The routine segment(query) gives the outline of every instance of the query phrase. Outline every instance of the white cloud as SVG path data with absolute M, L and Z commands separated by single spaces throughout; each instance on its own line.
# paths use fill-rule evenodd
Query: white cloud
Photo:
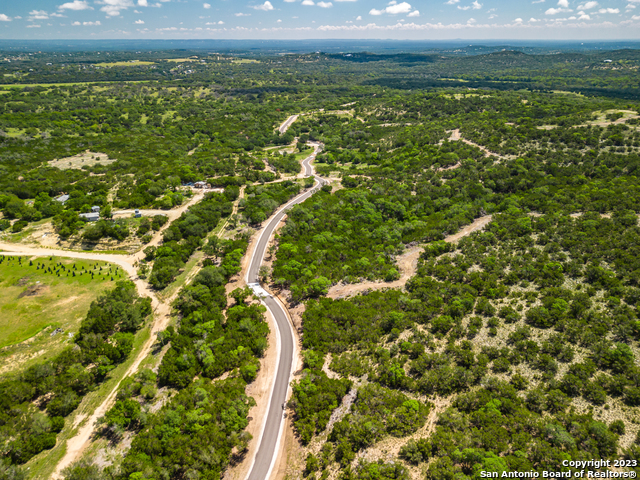
M 414 11 L 409 13 L 407 16 L 410 17 L 419 17 L 420 15 L 419 10 L 414 10 Z
M 235 16 L 240 17 L 250 16 L 252 14 L 240 13 L 242 12 L 234 14 Z
M 87 2 L 82 0 L 73 0 L 75 1 L 65 3 L 59 6 L 58 5 L 58 10 L 72 10 L 76 11 L 85 10 L 93 10 L 92 6 L 89 6 Z
M 545 0 L 534 0 L 536 1 L 532 1 L 532 4 L 545 3 Z
M 65 18 L 67 16 L 60 13 L 55 12 L 49 15 L 52 17 L 63 18 Z
M 573 11 L 573 10 L 566 8 L 550 8 L 545 11 L 546 16 L 547 15 L 555 15 L 559 13 L 565 12 L 569 12 Z
M 459 3 L 460 0 L 448 0 L 445 4 L 449 5 L 453 5 Z
M 322 8 L 329 8 L 333 6 L 332 2 L 328 2 L 320 1 L 317 5 Z
M 105 12 L 107 16 L 116 16 L 120 15 L 120 10 L 126 10 L 131 7 L 135 6 L 132 0 L 102 0 L 98 2 L 96 2 L 106 5 L 102 7 L 101 6 L 100 11 Z
M 633 21 L 634 20 L 640 20 L 640 15 L 635 15 L 631 17 Z
M 461 10 L 465 11 L 471 9 L 471 6 L 459 6 L 457 7 L 460 11 Z
M 361 21 L 362 19 L 361 15 L 360 17 L 359 15 L 356 19 L 356 21 Z
M 282 23 L 282 21 L 283 20 L 279 19 L 278 18 L 277 23 Z
M 482 4 L 481 4 L 476 0 L 473 1 L 475 2 L 472 2 L 472 8 L 475 9 L 480 9 L 482 8 Z
M 513 21 L 516 23 L 522 23 L 523 21 L 523 19 L 521 18 L 517 18 Z
M 41 28 L 41 25 L 35 24 L 29 24 L 31 25 L 27 25 L 26 28 Z
M 297 0 L 284 0 L 285 3 L 293 3 Z
M 80 26 L 81 24 L 81 22 L 77 21 L 75 21 L 70 25 L 75 26 Z
M 44 20 L 49 18 L 49 16 L 47 12 L 43 10 L 31 10 L 33 11 L 29 12 L 30 18 L 28 19 L 33 20 Z
M 313 0 L 303 0 L 302 5 L 308 6 L 312 6 L 316 4 L 315 3 Z
M 626 10 L 628 11 L 636 8 L 636 6 L 630 3 L 626 6 Z
M 144 24 L 145 22 L 143 20 L 139 19 L 140 20 L 137 20 L 133 23 L 140 25 Z
M 412 10 L 412 6 L 408 3 L 407 2 L 403 2 L 398 4 L 395 3 L 389 6 L 385 9 L 386 13 L 395 15 L 396 14 L 404 14 L 408 13 Z
M 102 22 L 98 21 L 93 22 L 89 21 L 87 22 L 83 22 L 83 25 L 86 26 L 100 26 Z
M 226 23 L 223 21 L 218 21 L 219 26 L 220 25 L 224 25 Z
M 533 17 L 532 16 L 529 20 L 529 22 L 534 23 L 541 21 L 537 19 Z
M 568 0 L 559 0 L 557 5 L 562 8 L 568 8 L 569 6 Z
M 583 13 L 579 16 L 578 20 L 584 20 L 582 21 L 591 20 L 590 15 Z
M 138 6 L 145 7 L 149 6 L 148 5 L 148 1 L 146 0 L 138 0 Z M 140 12 L 135 12 L 138 13 Z
M 387 7 L 381 10 L 375 9 L 371 9 L 369 13 L 371 15 L 381 15 L 386 13 L 391 15 L 406 14 L 412 11 L 412 6 L 406 2 L 398 3 L 395 1 L 391 1 Z
M 8 22 L 12 20 L 12 19 L 5 14 L 0 14 L 0 21 L 4 22 Z
M 600 8 L 598 12 L 602 14 L 608 13 L 611 14 L 616 14 L 620 12 L 621 11 L 617 8 Z
M 206 9 L 210 9 L 211 7 L 212 6 L 208 3 L 203 3 L 203 8 Z
M 599 5 L 597 1 L 593 0 L 591 1 L 589 1 L 583 4 L 578 6 L 578 10 L 588 10 L 596 7 Z
M 472 25 L 476 23 L 477 22 L 474 18 L 470 18 L 467 22 L 467 24 Z

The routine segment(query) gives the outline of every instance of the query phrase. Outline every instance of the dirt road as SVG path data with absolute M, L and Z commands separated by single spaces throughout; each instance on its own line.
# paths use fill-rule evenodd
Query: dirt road
M 336 299 L 348 297 L 361 292 L 369 290 L 377 290 L 389 288 L 404 288 L 408 280 L 416 274 L 419 256 L 423 250 L 424 246 L 416 246 L 409 249 L 397 258 L 397 263 L 400 275 L 400 279 L 390 282 L 365 282 L 354 284 L 344 284 L 340 283 L 331 287 L 327 295 L 330 298 Z M 470 224 L 464 227 L 458 232 L 445 238 L 446 242 L 453 243 L 468 235 L 485 227 L 492 219 L 492 215 L 487 215 L 476 219 Z
M 509 158 L 489 150 L 485 147 L 463 138 L 460 133 L 459 129 L 451 130 L 451 136 L 449 140 L 452 141 L 461 141 L 467 144 L 478 148 L 484 152 L 486 157 L 491 156 L 496 157 L 502 160 L 506 160 Z

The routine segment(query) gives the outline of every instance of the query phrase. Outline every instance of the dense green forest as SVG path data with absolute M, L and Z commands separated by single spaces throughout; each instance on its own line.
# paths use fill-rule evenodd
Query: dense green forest
M 105 479 L 218 478 L 245 455 L 250 441 L 248 412 L 255 401 L 246 394 L 268 346 L 265 310 L 246 289 L 226 289 L 240 271 L 252 234 L 275 210 L 314 182 L 302 178 L 300 162 L 312 141 L 323 144 L 314 166 L 330 183 L 290 211 L 272 249 L 272 268 L 261 270 L 261 277 L 292 306 L 303 307 L 301 334 L 303 368 L 295 376 L 287 405 L 304 464 L 296 479 L 476 479 L 482 472 L 562 470 L 561 461 L 597 458 L 640 460 L 639 281 L 640 130 L 636 50 L 536 55 L 507 51 L 472 56 L 341 54 L 263 56 L 242 64 L 230 56 L 169 52 L 154 56 L 112 52 L 107 60 L 91 52 L 18 59 L 0 67 L 7 85 L 0 92 L 0 229 L 3 240 L 20 241 L 20 232 L 48 222 L 64 239 L 145 239 L 163 227 L 160 244 L 145 248 L 139 273 L 158 291 L 172 285 L 196 252 L 202 252 L 202 269 L 180 289 L 172 305 L 173 325 L 159 335 L 155 344 L 158 369 L 144 368 L 121 383 L 115 402 L 100 421 L 99 436 L 124 449 L 121 456 L 104 470 L 86 460 L 65 471 L 65 477 Z M 0 380 L 0 479 L 20 479 L 31 457 L 54 446 L 65 417 L 130 354 L 134 336 L 151 312 L 149 300 L 138 297 L 133 284 L 123 282 L 92 305 L 71 348 L 50 361 Z M 192 200 L 197 180 L 215 187 L 170 224 L 158 211 L 134 225 L 111 217 L 111 211 L 140 208 L 171 210 Z M 415 270 L 402 288 L 384 289 L 401 278 L 400 256 L 415 247 L 421 250 Z M 331 287 L 368 281 L 379 287 L 349 298 L 330 298 Z M 448 237 L 483 216 L 488 226 L 455 242 Z M 78 215 L 100 206 L 102 219 L 88 226 Z M 277 127 L 292 114 L 302 114 L 283 135 Z M 211 235 L 229 223 L 239 234 Z

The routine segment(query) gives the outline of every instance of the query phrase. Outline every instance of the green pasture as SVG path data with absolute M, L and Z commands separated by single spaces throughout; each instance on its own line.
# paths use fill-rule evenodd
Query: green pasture
M 103 292 L 113 287 L 116 281 L 125 280 L 127 275 L 118 267 L 109 263 L 56 257 L 17 257 L 0 255 L 0 290 L 4 293 L 0 297 L 0 348 L 21 343 L 37 334 L 48 326 L 63 328 L 65 332 L 76 332 L 79 324 L 88 311 L 90 303 Z

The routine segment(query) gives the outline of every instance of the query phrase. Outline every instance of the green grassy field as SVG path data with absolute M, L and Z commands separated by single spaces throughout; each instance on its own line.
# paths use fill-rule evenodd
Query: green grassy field
M 24 368 L 32 361 L 51 356 L 64 346 L 69 338 L 69 333 L 75 334 L 92 301 L 105 291 L 113 287 L 116 281 L 128 278 L 120 268 L 108 263 L 52 257 L 41 257 L 31 260 L 25 257 L 0 256 L 0 288 L 3 293 L 0 297 L 0 374 Z M 63 333 L 51 335 L 56 328 L 63 328 Z

